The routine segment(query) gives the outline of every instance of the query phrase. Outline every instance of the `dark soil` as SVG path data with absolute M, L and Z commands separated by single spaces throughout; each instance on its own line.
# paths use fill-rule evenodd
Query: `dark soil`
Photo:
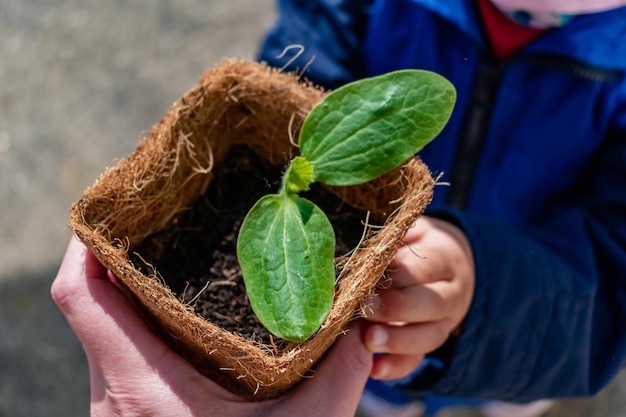
M 158 275 L 182 302 L 190 304 L 198 315 L 227 330 L 264 344 L 281 343 L 277 338 L 271 339 L 269 333 L 257 319 L 249 304 L 236 254 L 236 238 L 243 219 L 252 206 L 262 195 L 277 191 L 283 167 L 270 166 L 245 147 L 238 147 L 230 151 L 238 155 L 224 159 L 229 163 L 215 166 L 215 175 L 205 195 L 201 196 L 191 208 L 175 217 L 167 228 L 147 238 L 133 250 L 132 261 L 137 268 L 147 274 L 152 274 L 152 265 L 156 270 Z M 322 187 L 315 187 L 310 191 L 301 195 L 314 202 L 326 212 L 335 230 L 337 241 L 336 255 L 344 255 L 357 245 L 363 232 L 365 213 L 352 209 Z

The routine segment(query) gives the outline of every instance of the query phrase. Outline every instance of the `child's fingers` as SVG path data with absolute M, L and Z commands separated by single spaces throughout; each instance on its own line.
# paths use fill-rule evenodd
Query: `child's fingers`
M 431 222 L 431 218 L 424 216 L 416 221 L 408 230 L 403 238 L 403 242 L 410 243 L 420 239 L 432 228 Z
M 384 353 L 404 355 L 416 355 L 420 356 L 433 351 L 444 343 L 448 337 L 450 332 L 449 326 L 446 320 L 442 320 L 436 322 L 400 325 L 374 324 L 368 327 L 364 333 L 364 343 L 369 350 L 374 353 Z
M 454 309 L 454 302 L 458 299 L 459 287 L 455 283 L 447 281 L 437 281 L 423 286 L 419 285 L 398 289 L 391 288 L 379 291 L 377 295 L 371 298 L 366 313 L 367 320 L 375 322 L 396 322 L 421 323 L 438 321 L 451 316 Z
M 416 369 L 423 359 L 423 356 L 419 355 L 382 355 L 375 358 L 370 376 L 374 379 L 383 380 L 387 380 L 403 378 L 407 376 Z
M 389 288 L 402 288 L 413 285 L 420 284 L 425 284 L 436 281 L 447 280 L 453 279 L 455 271 L 452 266 L 448 261 L 448 255 L 446 251 L 424 245 L 418 248 L 418 245 L 402 246 L 387 269 L 390 279 Z

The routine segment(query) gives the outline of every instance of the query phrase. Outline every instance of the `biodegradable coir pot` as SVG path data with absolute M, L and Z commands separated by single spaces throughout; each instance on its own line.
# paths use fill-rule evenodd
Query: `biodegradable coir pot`
M 155 332 L 202 373 L 231 391 L 251 400 L 262 400 L 279 396 L 303 378 L 345 329 L 349 321 L 362 311 L 365 298 L 373 292 L 400 245 L 407 230 L 430 202 L 434 181 L 426 166 L 416 157 L 399 168 L 371 182 L 351 187 L 328 187 L 319 191 L 340 238 L 345 218 L 352 218 L 352 236 L 357 223 L 357 237 L 343 239 L 351 246 L 336 256 L 337 276 L 334 304 L 321 329 L 303 344 L 297 344 L 276 339 L 264 333 L 248 306 L 243 306 L 235 289 L 243 287 L 234 253 L 225 253 L 236 236 L 236 230 L 245 212 L 255 201 L 255 193 L 266 193 L 273 183 L 272 172 L 280 173 L 291 157 L 299 153 L 293 141 L 303 120 L 325 92 L 303 81 L 295 74 L 286 74 L 258 63 L 232 59 L 223 61 L 205 73 L 198 84 L 179 99 L 141 141 L 135 151 L 102 174 L 71 209 L 70 226 L 78 237 L 117 278 L 120 285 Z M 221 296 L 211 295 L 216 287 Z M 246 324 L 253 329 L 246 333 Z

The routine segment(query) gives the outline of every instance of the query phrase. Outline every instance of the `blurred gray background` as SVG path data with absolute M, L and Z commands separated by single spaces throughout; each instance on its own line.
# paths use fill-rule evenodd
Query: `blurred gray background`
M 0 417 L 88 416 L 88 373 L 82 349 L 50 298 L 49 289 L 70 236 L 67 221 L 68 208 L 105 168 L 133 150 L 138 136 L 158 120 L 173 102 L 197 81 L 202 72 L 224 57 L 252 57 L 263 32 L 273 19 L 273 0 L 180 0 L 176 1 L 150 0 L 56 0 L 0 0 Z M 548 415 L 552 417 L 626 416 L 626 384 L 619 379 L 594 399 L 562 401 Z M 478 416 L 475 410 L 460 409 L 440 413 L 448 417 Z
M 49 289 L 71 234 L 67 227 L 69 207 L 105 168 L 132 151 L 139 135 L 159 120 L 173 102 L 197 82 L 201 73 L 224 57 L 253 57 L 262 34 L 273 19 L 273 0 L 181 0 L 173 1 L 151 0 L 0 0 L 0 417 L 87 416 L 89 393 L 87 367 L 81 347 L 49 296 Z

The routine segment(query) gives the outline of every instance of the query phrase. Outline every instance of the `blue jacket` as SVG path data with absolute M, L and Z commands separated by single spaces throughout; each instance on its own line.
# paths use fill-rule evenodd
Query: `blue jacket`
M 404 68 L 421 68 L 438 72 L 453 82 L 458 92 L 457 106 L 446 129 L 419 154 L 433 172 L 441 173 L 450 186 L 438 186 L 428 213 L 454 222 L 464 230 L 472 245 L 476 268 L 475 294 L 460 337 L 431 355 L 446 360 L 444 374 L 420 371 L 399 385 L 406 389 L 443 395 L 523 401 L 541 398 L 592 395 L 606 385 L 626 362 L 626 7 L 577 17 L 570 24 L 544 34 L 509 61 L 494 61 L 482 30 L 475 0 L 278 0 L 279 19 L 264 42 L 259 58 L 279 67 L 286 62 L 276 58 L 288 44 L 303 44 L 304 52 L 289 68 L 305 69 L 305 77 L 331 88 L 358 78 Z

